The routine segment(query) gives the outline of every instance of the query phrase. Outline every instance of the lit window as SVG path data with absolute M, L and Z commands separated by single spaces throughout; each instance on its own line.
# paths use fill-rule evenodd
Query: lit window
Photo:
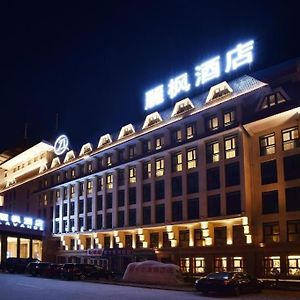
M 264 257 L 264 274 L 267 275 L 274 275 L 275 273 L 275 271 L 276 269 L 279 274 L 280 272 L 280 257 L 278 256 L 273 256 L 269 257 Z
M 107 189 L 112 189 L 113 187 L 113 176 L 112 174 L 108 174 L 106 178 Z
M 57 199 L 60 198 L 60 190 L 56 190 L 56 197 Z
M 300 220 L 292 220 L 287 222 L 288 236 L 288 241 L 291 242 L 300 242 Z
M 156 176 L 159 177 L 164 175 L 164 159 L 160 159 L 156 160 L 155 164 L 156 168 Z
M 267 243 L 278 242 L 280 241 L 279 228 L 279 223 L 275 222 L 273 223 L 264 223 L 263 226 L 263 232 L 264 242 Z
M 244 270 L 244 261 L 242 257 L 233 257 L 232 260 L 233 271 L 238 272 L 243 272 Z
M 172 155 L 172 171 L 174 172 L 178 172 L 182 171 L 183 167 L 182 160 L 182 153 L 178 152 L 180 153 L 176 153 Z
M 189 273 L 190 271 L 190 258 L 186 257 L 186 258 L 181 257 L 180 260 L 180 268 L 183 273 Z
M 75 176 L 75 169 L 71 169 L 71 177 L 74 178 Z
M 145 162 L 143 165 L 143 179 L 146 179 L 151 178 L 151 162 Z
M 180 129 L 175 129 L 177 130 L 172 131 L 172 142 L 174 143 L 178 143 L 182 142 L 182 133 Z
M 195 274 L 200 273 L 204 273 L 205 271 L 205 259 L 202 257 L 194 257 L 193 260 L 193 269 L 194 267 L 193 272 Z
M 88 182 L 87 180 L 87 193 L 90 194 L 92 193 L 93 189 L 93 183 L 90 179 Z
M 131 183 L 135 183 L 136 181 L 136 169 L 135 167 L 131 167 L 130 169 L 129 167 L 129 182 Z
M 196 129 L 195 124 L 188 124 L 186 127 L 186 137 L 187 139 L 191 139 L 195 137 L 195 135 Z
M 300 274 L 300 256 L 298 255 L 296 256 L 288 256 L 288 275 L 295 276 L 299 276 Z
M 218 272 L 227 271 L 227 258 L 225 257 L 216 257 L 215 260 L 215 271 Z
M 71 198 L 74 198 L 75 194 L 75 189 L 74 185 L 71 185 Z
M 210 143 L 206 145 L 206 153 L 207 163 L 211 163 L 218 162 L 220 159 L 220 155 L 219 142 L 215 141 L 215 142 Z
M 208 129 L 211 130 L 215 130 L 219 128 L 218 119 L 218 117 L 216 116 L 211 117 L 208 121 Z
M 276 105 L 281 103 L 286 102 L 286 100 L 282 95 L 280 92 L 276 92 L 276 93 L 265 96 L 262 103 L 261 108 L 261 109 L 265 109 Z
M 107 155 L 107 166 L 111 166 L 112 164 L 112 156 L 111 155 Z
M 197 167 L 197 160 L 196 149 L 189 149 L 187 152 L 187 168 L 190 169 Z
M 143 153 L 147 153 L 151 151 L 151 141 L 149 138 L 148 140 L 144 140 L 142 143 L 143 147 Z
M 237 156 L 237 137 L 235 136 L 230 136 L 232 137 L 227 137 L 224 139 L 225 143 L 225 158 L 228 159 L 233 158 Z
M 294 127 L 283 130 L 282 129 L 282 134 L 283 150 L 285 151 L 293 149 L 297 147 L 299 147 L 299 134 L 298 127 Z
M 233 123 L 235 120 L 235 113 L 234 111 L 231 111 L 227 112 L 223 114 L 223 118 L 224 126 L 228 126 L 232 124 L 233 124 Z
M 56 179 L 57 183 L 61 182 L 60 181 L 60 174 L 57 174 Z
M 92 171 L 92 163 L 89 163 L 88 166 L 88 172 L 91 173 Z
M 163 136 L 159 136 L 161 137 L 157 137 L 155 140 L 155 149 L 158 150 L 162 148 L 164 143 L 164 139 Z
M 261 156 L 265 155 L 274 154 L 275 152 L 275 133 L 273 133 L 260 137 L 260 154 Z

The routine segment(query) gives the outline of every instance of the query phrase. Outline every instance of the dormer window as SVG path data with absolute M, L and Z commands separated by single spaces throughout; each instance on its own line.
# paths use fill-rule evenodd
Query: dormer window
M 262 110 L 268 108 L 269 108 L 276 105 L 287 101 L 280 92 L 275 92 L 275 93 L 265 96 L 262 102 L 261 109 Z
M 99 140 L 98 147 L 99 148 L 101 147 L 109 144 L 113 142 L 112 141 L 110 134 L 106 134 L 106 135 L 101 136 Z
M 159 113 L 157 112 L 153 112 L 155 113 L 148 114 L 146 118 L 142 129 L 145 129 L 155 125 L 156 124 L 160 123 L 161 121 L 162 123 L 162 119 Z
M 128 124 L 128 125 L 122 127 L 122 128 L 118 137 L 118 140 L 123 138 L 136 132 L 135 131 L 135 130 L 132 124 Z
M 232 94 L 233 92 L 232 88 L 229 85 L 225 80 L 224 82 L 223 82 L 212 87 L 210 89 L 209 93 L 207 97 L 206 102 L 207 103 L 213 100 L 219 99 Z
M 189 98 L 186 98 L 182 100 L 177 102 L 174 107 L 171 117 L 173 117 L 181 114 L 190 110 L 194 108 L 194 106 L 192 102 Z
M 91 143 L 86 143 L 88 144 L 84 144 L 81 149 L 79 156 L 80 156 L 84 155 L 92 151 L 92 147 Z

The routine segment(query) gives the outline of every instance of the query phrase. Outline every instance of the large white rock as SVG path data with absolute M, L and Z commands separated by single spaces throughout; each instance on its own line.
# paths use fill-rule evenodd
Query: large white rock
M 130 263 L 127 267 L 123 277 L 124 281 L 140 283 L 147 283 L 165 285 L 175 285 L 182 284 L 183 280 L 181 272 L 179 266 L 172 264 L 166 264 L 155 261 L 149 260 L 147 261 Z

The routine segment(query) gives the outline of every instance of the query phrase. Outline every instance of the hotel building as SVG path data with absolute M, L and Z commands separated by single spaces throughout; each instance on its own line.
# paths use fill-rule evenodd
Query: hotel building
M 115 271 L 122 271 L 130 261 L 156 257 L 159 261 L 177 263 L 184 272 L 192 274 L 205 274 L 212 271 L 229 270 L 245 270 L 258 276 L 271 276 L 274 268 L 279 270 L 283 278 L 296 278 L 300 276 L 300 145 L 299 140 L 300 106 L 300 61 L 294 61 L 251 75 L 246 75 L 231 81 L 219 83 L 200 95 L 178 101 L 169 111 L 149 113 L 141 124 L 123 126 L 117 135 L 106 134 L 101 136 L 97 144 L 85 143 L 78 154 L 71 150 L 57 156 L 52 145 L 42 142 L 1 164 L 1 194 L 3 198 L 3 210 L 38 216 L 45 220 L 45 230 L 48 235 L 44 240 L 43 253 L 44 260 L 55 259 L 60 262 L 80 261 L 107 265 Z

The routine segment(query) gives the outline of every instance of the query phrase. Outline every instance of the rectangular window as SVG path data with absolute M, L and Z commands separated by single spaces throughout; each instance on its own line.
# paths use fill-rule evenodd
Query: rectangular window
M 97 210 L 99 211 L 103 209 L 103 196 L 102 195 L 98 195 L 97 198 Z
M 134 187 L 130 187 L 128 191 L 128 199 L 129 205 L 134 204 L 136 204 L 136 188 Z
M 278 256 L 272 256 L 268 257 L 264 257 L 264 275 L 274 275 L 274 269 L 278 269 L 277 270 L 280 274 L 280 257 Z
M 96 219 L 97 230 L 98 229 L 102 229 L 103 225 L 103 223 L 102 214 L 97 214 Z
M 128 219 L 129 218 L 128 222 L 129 226 L 135 226 L 136 224 L 136 209 L 129 209 L 129 215 Z
M 74 198 L 75 196 L 75 187 L 76 186 L 72 185 L 70 187 L 71 192 L 70 190 L 71 194 L 71 198 Z
M 164 159 L 157 159 L 155 162 L 155 167 L 156 167 L 155 169 L 156 173 L 156 177 L 159 177 L 164 175 Z
M 136 167 L 130 167 L 129 170 L 129 183 L 136 183 Z
M 147 225 L 151 224 L 151 207 L 149 206 L 145 207 L 143 207 L 143 225 Z
M 215 167 L 213 168 L 207 169 L 207 190 L 212 190 L 221 188 L 220 187 L 220 169 L 219 167 Z
M 226 272 L 227 270 L 227 258 L 225 257 L 215 257 L 215 272 Z
M 240 214 L 241 212 L 241 196 L 240 191 L 238 191 L 234 192 L 226 193 L 226 214 L 229 215 Z
M 86 207 L 87 213 L 92 212 L 92 198 L 90 197 L 88 197 L 86 201 Z
M 233 244 L 237 246 L 243 245 L 246 244 L 246 237 L 244 231 L 244 227 L 241 225 L 234 225 L 233 227 L 232 225 L 233 235 Z
M 300 187 L 291 187 L 293 188 L 288 188 L 285 190 L 286 202 L 286 210 L 287 212 L 298 211 L 300 210 Z
M 106 228 L 112 228 L 112 213 L 106 213 Z
M 218 162 L 220 159 L 220 153 L 219 142 L 217 141 L 213 142 L 212 142 L 206 145 L 206 155 L 207 163 L 211 163 Z
M 168 233 L 167 232 L 163 232 L 163 247 L 166 248 L 170 248 L 171 246 L 171 242 L 168 237 Z
M 88 163 L 87 169 L 89 173 L 92 173 L 93 170 L 92 163 Z
M 235 163 L 226 164 L 225 167 L 225 179 L 226 187 L 237 185 L 240 185 L 240 169 L 239 162 L 233 162 Z
M 232 257 L 231 262 L 232 260 L 232 270 L 235 272 L 243 272 L 244 270 L 244 261 L 243 257 Z
M 162 136 L 158 136 L 160 137 L 156 137 L 155 140 L 155 149 L 158 150 L 162 148 L 164 144 L 164 137 Z
M 161 181 L 156 181 L 155 184 L 155 199 L 157 200 L 164 199 L 165 195 L 165 193 L 164 180 L 159 180 Z
M 125 159 L 125 153 L 124 149 L 119 149 L 118 152 L 118 160 L 120 163 L 124 161 Z
M 120 169 L 120 171 L 119 169 L 117 173 L 118 175 L 118 186 L 123 186 L 125 183 L 125 176 L 124 169 Z
M 262 214 L 265 214 L 278 213 L 279 209 L 278 202 L 278 191 L 276 190 L 273 191 L 265 192 L 262 193 Z
M 106 196 L 106 209 L 108 209 L 112 208 L 113 197 L 112 193 L 107 193 Z
M 144 140 L 142 143 L 143 151 L 144 154 L 149 153 L 151 150 L 151 141 L 149 138 L 148 140 Z
M 143 179 L 147 179 L 151 178 L 151 162 L 145 162 L 143 165 Z
M 84 211 L 84 203 L 83 199 L 79 199 L 78 204 L 78 208 L 79 214 L 82 214 Z
M 299 179 L 300 177 L 300 171 L 299 173 L 300 167 L 300 154 L 295 154 L 297 155 L 293 155 L 285 157 L 284 158 L 284 179 L 286 180 L 290 180 Z
M 187 208 L 188 220 L 198 219 L 199 217 L 199 199 L 197 198 L 193 198 L 195 199 L 188 199 Z
M 132 248 L 132 235 L 125 235 L 125 247 L 128 248 Z
M 290 128 L 283 130 L 282 131 L 282 136 L 283 150 L 285 151 L 293 149 L 297 147 L 299 147 L 299 135 L 298 126 Z
M 112 166 L 112 155 L 107 155 L 106 158 L 106 162 L 108 167 L 111 166 Z
M 182 273 L 189 273 L 190 271 L 190 258 L 188 257 L 180 257 L 179 266 Z
M 124 211 L 118 211 L 118 221 L 117 219 L 118 223 L 118 227 L 124 227 Z
M 111 240 L 110 236 L 104 236 L 104 247 L 106 248 L 110 248 L 110 238 Z
M 230 112 L 226 112 L 223 114 L 223 118 L 224 126 L 228 126 L 234 123 L 235 119 L 235 111 L 228 111 Z
M 180 176 L 176 176 L 178 177 L 172 177 L 171 186 L 172 184 L 172 197 L 174 197 L 181 196 L 182 194 L 182 177 Z
M 299 255 L 296 255 L 292 256 L 288 256 L 288 275 L 293 276 L 299 276 L 300 274 L 300 257 Z
M 187 168 L 189 169 L 196 168 L 197 166 L 197 156 L 196 149 L 191 149 L 187 150 Z
M 155 219 L 156 223 L 164 223 L 165 221 L 165 208 L 164 204 L 159 204 L 155 206 Z
M 273 160 L 269 161 L 261 163 L 261 184 L 263 185 L 277 182 L 277 171 L 276 160 Z
M 179 247 L 189 247 L 189 230 L 179 230 Z
M 107 174 L 106 181 L 107 190 L 108 189 L 112 189 L 113 187 L 113 174 Z
M 287 222 L 288 240 L 290 242 L 300 242 L 300 220 L 292 220 Z
M 238 151 L 237 136 L 229 136 L 231 137 L 227 137 L 224 139 L 225 149 L 225 157 L 226 159 L 230 159 L 235 157 L 238 156 Z
M 88 180 L 87 183 L 87 193 L 90 194 L 93 192 L 93 182 L 90 180 Z
M 196 247 L 200 247 L 205 245 L 205 240 L 202 235 L 202 230 L 200 229 L 194 229 L 194 246 Z
M 70 215 L 74 215 L 75 211 L 75 202 L 74 201 L 70 201 Z
M 173 144 L 179 143 L 182 142 L 182 134 L 181 129 L 176 129 L 172 131 L 171 134 L 171 139 Z
M 174 201 L 176 202 L 172 202 L 172 221 L 181 221 L 183 217 L 182 216 L 182 201 Z
M 193 274 L 200 274 L 205 273 L 205 261 L 204 257 L 194 257 L 192 258 L 193 262 Z
M 178 172 L 182 171 L 183 166 L 182 161 L 182 153 L 179 152 L 179 153 L 172 154 L 172 172 Z
M 103 189 L 103 177 L 98 177 L 97 180 L 97 191 L 102 191 Z
M 220 195 L 212 195 L 207 197 L 207 203 L 208 217 L 213 217 L 220 216 L 221 214 L 220 197 Z
M 129 159 L 133 159 L 136 155 L 136 147 L 137 146 L 133 145 L 129 147 Z
M 191 124 L 186 125 L 186 137 L 187 139 L 191 139 L 195 137 L 196 135 L 196 125 L 195 123 L 191 123 Z
M 275 133 L 272 133 L 267 135 L 259 137 L 260 145 L 260 154 L 261 156 L 273 154 L 275 153 Z
M 280 241 L 279 228 L 279 223 L 277 222 L 273 222 L 275 223 L 264 223 L 263 226 L 263 231 L 264 241 L 265 243 L 276 242 L 276 243 Z
M 215 130 L 217 130 L 219 127 L 219 123 L 218 118 L 217 116 L 213 116 L 209 118 L 207 122 L 208 128 L 210 131 Z
M 120 207 L 124 206 L 125 202 L 125 194 L 124 190 L 118 190 L 118 207 Z
M 147 202 L 151 201 L 151 185 L 150 183 L 148 184 L 143 184 L 143 202 Z
M 191 173 L 187 174 L 187 193 L 189 194 L 198 193 L 199 187 L 199 183 L 198 172 L 193 172 L 195 173 Z
M 215 227 L 214 230 L 214 245 L 217 246 L 225 246 L 227 243 L 227 230 L 226 226 L 222 226 L 224 227 Z

